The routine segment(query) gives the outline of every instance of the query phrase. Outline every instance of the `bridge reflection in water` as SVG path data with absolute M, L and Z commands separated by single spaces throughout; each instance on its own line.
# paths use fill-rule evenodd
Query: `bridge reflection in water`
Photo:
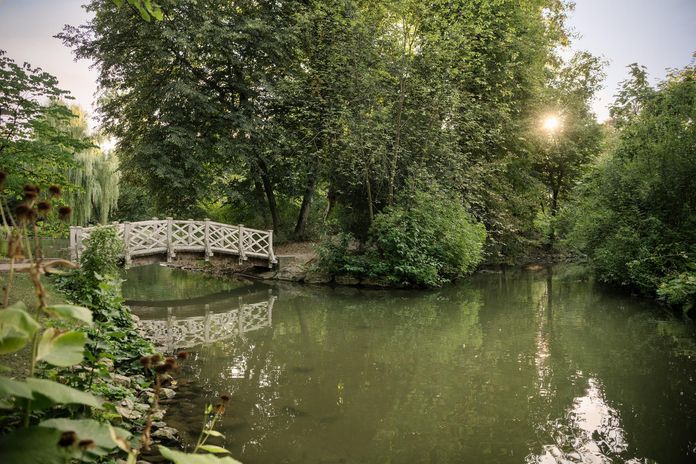
M 159 350 L 168 353 L 229 339 L 257 330 L 272 327 L 272 310 L 274 302 L 277 297 L 269 294 L 264 300 L 252 303 L 245 303 L 243 297 L 224 299 L 220 301 L 202 304 L 183 304 L 175 306 L 166 306 L 165 314 L 162 307 L 152 315 L 152 306 L 144 307 L 131 303 L 131 307 L 140 318 L 139 326 L 145 336 L 153 342 Z M 195 308 L 198 315 L 186 316 Z M 233 310 L 228 308 L 234 304 Z

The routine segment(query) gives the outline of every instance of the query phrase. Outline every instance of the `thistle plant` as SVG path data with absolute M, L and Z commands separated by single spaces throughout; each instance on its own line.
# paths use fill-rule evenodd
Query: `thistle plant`
M 76 414 L 76 406 L 82 406 L 88 411 L 102 408 L 102 401 L 89 393 L 37 376 L 39 369 L 45 366 L 68 368 L 82 363 L 87 339 L 84 329 L 93 325 L 92 313 L 85 307 L 69 305 L 47 305 L 46 292 L 40 276 L 58 266 L 75 267 L 66 260 L 43 261 L 38 223 L 48 218 L 60 196 L 60 187 L 51 185 L 46 196 L 42 197 L 40 187 L 31 184 L 24 186 L 21 200 L 12 209 L 10 200 L 0 196 L 0 207 L 7 262 L 3 263 L 7 268 L 0 313 L 0 355 L 4 356 L 20 352 L 28 345 L 29 351 L 26 361 L 28 375 L 22 379 L 0 376 L 0 408 L 11 410 L 10 418 L 17 418 L 14 431 L 0 438 L 0 455 L 4 464 L 36 461 L 59 462 L 92 460 L 116 448 L 104 440 L 109 427 L 91 419 L 51 419 L 40 421 L 47 411 L 59 409 Z M 28 305 L 22 301 L 10 305 L 10 295 L 17 272 L 28 273 L 35 292 L 35 303 Z M 61 206 L 57 214 L 65 219 L 69 217 L 69 207 Z M 0 190 L 6 178 L 3 172 L 0 176 Z M 127 432 L 119 430 L 121 436 L 128 436 Z

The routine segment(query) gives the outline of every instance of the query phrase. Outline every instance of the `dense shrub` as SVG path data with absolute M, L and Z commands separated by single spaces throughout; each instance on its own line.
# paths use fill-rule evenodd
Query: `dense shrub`
M 429 193 L 419 192 L 409 199 L 408 204 L 388 208 L 376 215 L 369 232 L 367 243 L 363 251 L 351 251 L 352 236 L 344 234 L 324 242 L 320 249 L 320 262 L 323 268 L 334 274 L 350 274 L 360 277 L 381 278 L 393 283 L 426 286 L 438 286 L 473 270 L 481 260 L 486 235 L 484 226 L 473 221 L 461 203 L 441 193 Z
M 119 268 L 123 258 L 123 243 L 114 227 L 106 226 L 95 229 L 85 243 L 86 247 L 80 259 L 80 268 L 73 273 L 56 279 L 56 286 L 65 293 L 68 300 L 91 309 L 94 320 L 98 323 L 98 332 L 90 333 L 89 351 L 96 357 L 105 356 L 112 358 L 117 364 L 130 365 L 136 369 L 139 357 L 152 351 L 152 345 L 141 337 L 136 328 L 130 310 L 125 306 L 121 290 L 122 280 L 119 273 Z
M 669 303 L 687 308 L 693 307 L 696 297 L 696 193 L 692 182 L 696 175 L 696 86 L 696 69 L 691 67 L 673 75 L 655 91 L 643 91 L 634 106 L 642 109 L 630 118 L 619 119 L 619 140 L 607 159 L 595 169 L 580 188 L 581 195 L 574 209 L 574 224 L 569 239 L 591 258 L 598 278 L 602 281 L 629 287 L 646 295 L 657 296 Z

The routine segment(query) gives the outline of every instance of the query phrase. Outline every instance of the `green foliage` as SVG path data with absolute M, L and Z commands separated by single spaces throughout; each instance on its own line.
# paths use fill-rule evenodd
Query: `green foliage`
M 27 311 L 24 303 L 19 302 L 1 311 L 0 312 L 0 354 L 5 354 L 17 352 L 25 346 L 33 337 L 40 326 Z
M 120 175 L 116 156 L 103 152 L 98 146 L 94 145 L 74 154 L 72 166 L 67 171 L 67 187 L 63 193 L 64 201 L 72 207 L 71 221 L 72 225 L 85 225 L 91 222 L 106 223 L 116 208 L 119 196 L 119 185 Z M 99 137 L 89 137 L 86 115 L 78 106 L 71 106 L 70 110 L 75 117 L 68 121 L 57 121 L 53 124 L 58 127 L 63 126 L 75 136 L 85 139 L 93 139 L 95 143 L 99 141 Z
M 390 207 L 376 216 L 369 233 L 370 241 L 377 250 L 380 264 L 391 279 L 427 286 L 437 286 L 444 282 L 471 272 L 482 259 L 482 250 L 486 235 L 485 229 L 482 224 L 474 222 L 461 203 L 442 194 L 416 192 L 407 202 L 407 206 Z
M 118 235 L 117 229 L 112 226 L 106 226 L 95 229 L 85 241 L 85 249 L 80 258 L 80 273 L 89 281 L 96 283 L 101 280 L 101 276 L 109 275 L 114 276 L 118 275 L 120 265 L 123 259 L 124 251 L 124 244 L 122 239 Z
M 113 2 L 117 7 L 122 7 L 126 2 L 139 13 L 142 19 L 148 22 L 153 18 L 159 21 L 163 20 L 163 13 L 160 6 L 155 2 L 151 0 L 113 0 Z
M 671 305 L 682 308 L 686 312 L 690 312 L 696 303 L 696 262 L 690 262 L 691 271 L 669 276 L 662 280 L 659 287 L 656 292 L 659 298 Z
M 362 277 L 384 279 L 393 283 L 435 287 L 472 271 L 481 260 L 486 234 L 484 226 L 474 221 L 460 202 L 440 193 L 416 192 L 413 196 L 401 200 L 408 205 L 389 207 L 377 215 L 369 232 L 367 249 L 361 253 L 350 251 L 352 236 L 344 234 L 329 239 L 322 244 L 319 251 L 321 268 L 336 274 L 350 274 Z
M 91 146 L 90 141 L 75 135 L 65 127 L 75 117 L 65 105 L 55 104 L 46 104 L 46 100 L 51 101 L 70 98 L 68 92 L 59 89 L 57 78 L 26 63 L 20 66 L 6 56 L 5 50 L 0 51 L 0 170 L 13 173 L 13 177 L 7 181 L 6 188 L 12 196 L 18 196 L 24 184 L 31 183 L 46 185 L 52 182 L 64 183 L 66 172 L 73 162 L 72 157 L 75 152 Z M 59 120 L 62 124 L 56 125 Z
M 192 454 L 174 450 L 161 446 L 159 448 L 161 455 L 175 464 L 240 464 L 240 462 L 228 456 L 223 457 L 219 457 L 209 454 Z
M 153 349 L 151 344 L 143 339 L 137 331 L 130 310 L 125 306 L 121 290 L 122 280 L 119 273 L 123 257 L 123 241 L 118 235 L 116 228 L 112 226 L 104 226 L 94 230 L 85 242 L 86 247 L 80 258 L 80 268 L 72 274 L 56 278 L 56 284 L 70 299 L 88 308 L 99 326 L 90 332 L 90 338 L 87 345 L 89 352 L 97 359 L 105 355 L 111 358 L 116 364 L 127 368 L 138 369 L 137 360 L 143 355 L 151 353 Z
M 693 187 L 693 180 L 696 176 L 696 129 L 692 121 L 696 118 L 696 69 L 692 66 L 674 72 L 656 89 L 649 88 L 643 70 L 633 65 L 631 80 L 625 83 L 613 112 L 617 115 L 619 129 L 617 143 L 611 149 L 610 157 L 599 164 L 579 187 L 579 198 L 572 211 L 573 227 L 569 235 L 570 242 L 589 255 L 600 280 L 629 287 L 651 296 L 659 295 L 666 302 L 688 308 L 695 302 L 692 281 L 693 266 L 696 261 L 696 192 Z
M 44 286 L 41 280 L 41 261 L 30 259 L 29 274 L 38 304 L 30 310 L 22 301 L 9 305 L 14 273 L 8 272 L 5 284 L 5 307 L 0 310 L 0 355 L 16 353 L 23 359 L 19 351 L 30 345 L 25 357 L 28 366 L 15 374 L 19 378 L 23 370 L 29 374 L 25 379 L 0 377 L 0 407 L 3 411 L 2 426 L 4 434 L 0 439 L 0 455 L 3 463 L 42 462 L 46 463 L 85 462 L 99 462 L 116 452 L 117 446 L 129 439 L 130 433 L 90 418 L 74 419 L 75 416 L 88 415 L 104 420 L 120 418 L 112 405 L 92 393 L 99 392 L 109 399 L 117 398 L 113 386 L 99 378 L 93 384 L 94 376 L 110 376 L 102 361 L 105 352 L 118 363 L 126 364 L 153 350 L 152 346 L 140 337 L 133 327 L 129 312 L 122 304 L 119 287 L 97 272 L 115 272 L 120 247 L 112 241 L 117 238 L 113 231 L 96 231 L 84 262 L 84 268 L 78 273 L 63 276 L 62 284 L 72 291 L 71 296 L 79 296 L 93 305 L 89 308 L 64 304 L 47 305 Z M 26 229 L 33 228 L 36 216 L 29 214 L 37 200 L 36 188 L 25 188 L 23 217 L 2 216 L 4 231 L 3 237 L 12 243 L 2 244 L 13 261 L 23 256 L 23 243 L 28 243 Z M 88 380 L 83 375 L 90 363 Z M 35 252 L 41 248 L 38 240 L 34 246 Z M 130 391 L 120 396 L 132 395 Z M 129 370 L 121 368 L 121 374 Z
M 331 221 L 364 240 L 377 213 L 395 204 L 404 191 L 426 190 L 433 178 L 463 199 L 471 213 L 490 230 L 489 255 L 498 260 L 520 253 L 536 239 L 533 221 L 542 189 L 530 175 L 530 154 L 523 134 L 538 123 L 535 103 L 550 80 L 547 69 L 558 69 L 554 48 L 568 40 L 563 27 L 569 4 L 552 0 L 480 2 L 439 0 L 427 3 L 411 0 L 361 2 L 354 0 L 259 2 L 255 1 L 189 0 L 159 2 L 164 15 L 156 25 L 133 19 L 137 12 L 100 0 L 87 4 L 95 19 L 80 27 L 67 27 L 59 37 L 81 57 L 98 63 L 103 94 L 100 105 L 106 132 L 120 140 L 117 150 L 125 183 L 124 215 L 141 216 L 140 206 L 154 204 L 158 214 L 189 215 L 202 213 L 258 227 L 273 227 L 277 237 L 314 238 Z M 124 48 L 123 37 L 134 37 Z M 586 91 L 595 81 L 582 82 Z

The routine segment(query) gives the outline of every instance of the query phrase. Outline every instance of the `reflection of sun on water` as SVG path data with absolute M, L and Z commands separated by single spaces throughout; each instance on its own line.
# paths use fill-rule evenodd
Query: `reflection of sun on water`
M 606 403 L 601 383 L 596 378 L 589 378 L 585 395 L 575 399 L 565 418 L 558 419 L 552 424 L 551 429 L 567 429 L 565 433 L 553 435 L 562 439 L 552 444 L 544 445 L 542 454 L 528 456 L 525 462 L 543 464 L 574 463 L 607 464 L 614 462 L 618 458 L 622 458 L 622 462 L 633 463 L 643 462 L 637 459 L 628 459 L 623 455 L 628 449 L 625 433 L 621 425 L 618 412 Z

